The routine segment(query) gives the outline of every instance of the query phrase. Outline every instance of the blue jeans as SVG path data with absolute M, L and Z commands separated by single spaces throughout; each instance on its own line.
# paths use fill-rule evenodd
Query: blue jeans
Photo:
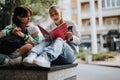
M 5 60 L 8 56 L 4 54 L 0 54 L 0 65 L 4 64 L 5 62 Z
M 69 43 L 65 43 L 67 42 L 61 39 L 62 38 L 58 38 L 52 43 L 46 40 L 44 40 L 39 44 L 37 45 L 33 48 L 32 48 L 31 52 L 33 52 L 37 54 L 38 56 L 41 55 L 47 58 L 49 58 L 47 59 L 51 62 L 56 61 L 56 63 L 58 59 L 59 63 L 64 64 L 73 63 L 76 58 L 75 51 L 67 44 Z
M 0 65 L 4 65 L 5 63 L 5 59 L 9 57 L 10 58 L 16 58 L 20 56 L 14 54 L 8 55 L 0 53 Z

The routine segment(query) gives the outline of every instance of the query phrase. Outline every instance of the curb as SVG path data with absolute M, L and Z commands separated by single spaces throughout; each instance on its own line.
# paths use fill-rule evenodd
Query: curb
M 112 67 L 116 68 L 120 68 L 120 66 L 116 65 L 110 65 L 100 64 L 96 64 L 88 63 L 91 65 L 101 66 Z

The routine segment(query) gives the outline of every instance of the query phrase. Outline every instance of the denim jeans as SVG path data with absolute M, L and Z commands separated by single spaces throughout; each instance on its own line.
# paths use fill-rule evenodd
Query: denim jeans
M 41 55 L 47 58 L 48 58 L 49 61 L 52 62 L 57 60 L 61 62 L 60 63 L 66 64 L 69 63 L 73 63 L 76 58 L 75 51 L 67 44 L 69 43 L 65 43 L 67 42 L 61 39 L 62 38 L 58 38 L 52 43 L 46 40 L 44 40 L 39 44 L 33 48 L 32 48 L 31 52 L 33 52 L 37 54 L 38 56 Z
M 1 54 L 0 52 L 0 65 L 4 64 L 5 62 L 5 60 L 8 56 L 4 54 Z
M 5 59 L 9 58 L 13 59 L 19 57 L 20 55 L 13 54 L 9 55 L 4 54 L 0 53 L 0 65 L 4 65 L 5 63 Z

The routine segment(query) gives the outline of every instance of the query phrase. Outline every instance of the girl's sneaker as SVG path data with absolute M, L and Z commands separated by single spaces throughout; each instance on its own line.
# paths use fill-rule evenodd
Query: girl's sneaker
M 31 66 L 33 64 L 33 60 L 37 57 L 37 54 L 35 53 L 30 53 L 28 56 L 23 59 L 23 64 L 26 66 Z

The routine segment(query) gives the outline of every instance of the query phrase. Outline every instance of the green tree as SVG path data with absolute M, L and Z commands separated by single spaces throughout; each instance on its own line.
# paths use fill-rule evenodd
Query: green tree
M 13 20 L 11 20 L 14 8 L 20 5 L 24 5 L 28 6 L 33 10 L 34 14 L 34 15 L 38 15 L 42 17 L 44 21 L 47 17 L 47 11 L 50 6 L 57 3 L 57 0 L 0 0 L 0 30 L 4 28 L 5 26 L 10 24 L 12 21 Z
M 15 7 L 20 5 L 20 0 L 0 0 L 0 23 L 1 21 L 0 26 L 0 30 L 4 28 L 5 26 L 10 24 L 11 22 L 11 21 L 13 10 Z
M 48 10 L 50 6 L 57 3 L 57 0 L 21 0 L 21 2 L 23 5 L 27 5 L 28 6 L 33 10 L 35 16 L 36 15 L 37 15 L 41 17 L 40 22 L 41 20 L 41 22 L 46 20 L 48 17 L 47 13 L 48 15 Z M 32 18 L 33 23 L 34 22 L 34 18 Z M 33 17 L 34 17 L 34 16 L 33 15 Z

